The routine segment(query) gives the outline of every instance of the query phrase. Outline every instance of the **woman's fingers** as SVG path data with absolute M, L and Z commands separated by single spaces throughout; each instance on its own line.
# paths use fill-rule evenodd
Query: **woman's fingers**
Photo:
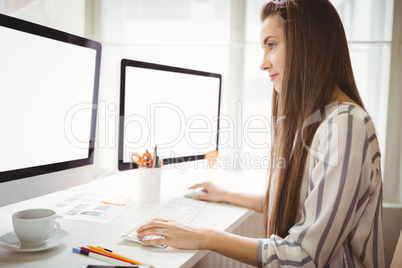
M 145 239 L 140 242 L 144 246 L 166 245 L 169 246 L 168 242 L 171 240 L 167 240 L 170 230 L 168 229 L 174 227 L 173 225 L 169 225 L 170 220 L 158 219 L 153 219 L 153 220 L 137 229 L 137 235 L 140 239 L 147 236 L 155 236 L 159 238 Z M 160 238 L 158 237 L 163 236 Z
M 193 185 L 190 187 L 188 188 L 191 189 L 203 188 L 207 188 L 207 186 L 211 183 L 204 182 L 206 183 L 200 183 Z
M 164 222 L 165 223 L 169 222 L 169 220 L 165 219 L 157 218 L 153 218 L 152 221 Z
M 150 222 L 146 223 L 137 229 L 137 233 L 139 233 L 147 229 L 154 228 L 164 228 L 166 223 L 168 223 L 168 220 L 155 218 L 156 219 L 152 219 Z
M 213 201 L 210 197 L 208 193 L 204 194 L 201 194 L 195 195 L 194 194 L 193 199 L 199 200 L 212 201 Z
M 155 239 L 145 240 L 141 241 L 141 245 L 146 246 L 152 246 L 161 245 L 165 245 L 169 246 L 167 244 L 167 240 L 164 238 L 157 238 L 159 239 Z
M 210 201 L 215 202 L 220 202 L 225 201 L 225 195 L 226 191 L 223 190 L 218 186 L 212 183 L 208 182 L 203 182 L 205 183 L 199 183 L 192 186 L 188 189 L 193 189 L 202 188 L 202 191 L 206 193 L 204 194 L 193 195 L 193 199 L 200 200 Z
M 137 236 L 140 238 L 147 236 L 154 235 L 161 236 L 161 235 L 165 236 L 166 234 L 166 232 L 164 233 L 160 231 L 162 229 L 160 228 L 149 228 L 151 229 L 147 229 L 143 231 L 137 233 Z
M 140 227 L 137 232 L 137 236 L 141 238 L 145 237 L 145 239 L 140 243 L 145 246 L 164 245 L 173 247 L 177 248 L 188 249 L 196 249 L 200 247 L 200 242 L 202 230 L 191 226 L 186 224 L 182 224 L 178 222 L 169 220 L 152 220 L 152 221 Z M 156 236 L 156 238 L 154 237 L 148 240 L 146 236 Z

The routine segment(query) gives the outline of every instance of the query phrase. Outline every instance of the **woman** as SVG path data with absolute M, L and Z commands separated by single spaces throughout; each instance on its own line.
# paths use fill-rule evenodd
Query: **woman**
M 208 249 L 248 264 L 271 267 L 283 266 L 326 267 L 356 266 L 361 267 L 384 267 L 382 227 L 382 184 L 379 147 L 372 122 L 365 110 L 354 81 L 346 38 L 341 21 L 335 9 L 328 0 L 283 0 L 269 2 L 263 8 L 261 14 L 261 43 L 264 53 L 261 69 L 268 72 L 274 85 L 272 119 L 280 118 L 273 129 L 273 144 L 270 155 L 284 158 L 286 165 L 276 165 L 275 158 L 271 159 L 268 188 L 264 198 L 227 192 L 212 184 L 205 183 L 195 185 L 190 188 L 202 187 L 206 194 L 194 198 L 212 201 L 228 202 L 263 212 L 268 238 L 257 239 L 238 236 L 228 233 L 198 228 L 169 221 L 157 219 L 141 227 L 138 236 L 163 233 L 166 238 L 143 242 L 143 246 L 162 244 L 185 249 Z

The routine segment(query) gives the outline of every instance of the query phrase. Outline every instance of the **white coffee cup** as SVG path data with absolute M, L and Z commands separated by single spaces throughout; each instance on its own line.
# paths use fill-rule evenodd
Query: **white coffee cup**
M 12 219 L 14 230 L 17 236 L 20 241 L 22 246 L 27 247 L 37 247 L 45 244 L 47 240 L 55 234 L 60 228 L 60 224 L 56 220 L 56 212 L 50 209 L 39 208 L 33 209 L 24 210 L 17 212 L 12 215 Z
M 160 197 L 161 173 L 161 168 L 140 168 L 139 172 L 140 188 L 140 201 L 143 202 L 154 202 L 159 201 Z

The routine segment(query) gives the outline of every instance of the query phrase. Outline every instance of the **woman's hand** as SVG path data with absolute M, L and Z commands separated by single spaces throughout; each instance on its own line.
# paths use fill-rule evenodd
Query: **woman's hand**
M 192 186 L 188 188 L 191 189 L 203 188 L 202 191 L 206 193 L 204 194 L 200 195 L 196 195 L 192 198 L 199 200 L 202 200 L 216 202 L 227 202 L 227 200 L 225 200 L 225 198 L 228 192 L 222 189 L 213 183 L 206 182 L 204 183 L 200 183 Z
M 223 202 L 232 204 L 250 209 L 252 209 L 257 212 L 262 212 L 262 202 L 263 194 L 246 194 L 238 193 L 227 191 L 222 189 L 216 185 L 208 182 L 204 182 L 206 183 L 201 183 L 193 185 L 188 189 L 193 189 L 202 188 L 202 190 L 206 194 L 194 195 L 193 199 L 202 200 L 216 202 Z
M 208 238 L 207 234 L 207 230 L 176 222 L 177 221 L 158 219 L 154 219 L 148 223 L 147 223 L 140 227 L 137 231 L 137 235 L 139 238 L 150 235 L 163 236 L 163 238 L 156 239 L 143 241 L 140 243 L 144 246 L 164 245 L 180 249 L 201 249 L 205 248 L 205 243 Z
M 163 236 L 163 238 L 143 241 L 140 243 L 144 246 L 164 245 L 180 249 L 189 249 L 193 250 L 202 249 L 211 250 L 223 255 L 252 265 L 257 266 L 258 262 L 258 239 L 244 237 L 224 232 L 216 231 L 212 229 L 206 229 L 194 227 L 186 224 L 182 224 L 175 221 L 159 219 L 153 219 L 152 221 L 141 226 L 137 231 L 137 236 L 140 238 L 149 235 Z

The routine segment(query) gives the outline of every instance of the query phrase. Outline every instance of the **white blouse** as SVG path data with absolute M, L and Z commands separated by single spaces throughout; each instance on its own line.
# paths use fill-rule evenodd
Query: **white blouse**
M 258 257 L 259 267 L 384 267 L 384 251 L 382 227 L 382 180 L 379 147 L 374 127 L 369 115 L 361 108 L 351 103 L 342 103 L 332 107 L 327 116 L 317 130 L 308 154 L 301 191 L 300 204 L 295 224 L 291 228 L 288 235 L 284 238 L 274 235 L 266 239 L 259 239 L 258 250 Z M 318 122 L 322 119 L 312 117 L 313 121 Z

